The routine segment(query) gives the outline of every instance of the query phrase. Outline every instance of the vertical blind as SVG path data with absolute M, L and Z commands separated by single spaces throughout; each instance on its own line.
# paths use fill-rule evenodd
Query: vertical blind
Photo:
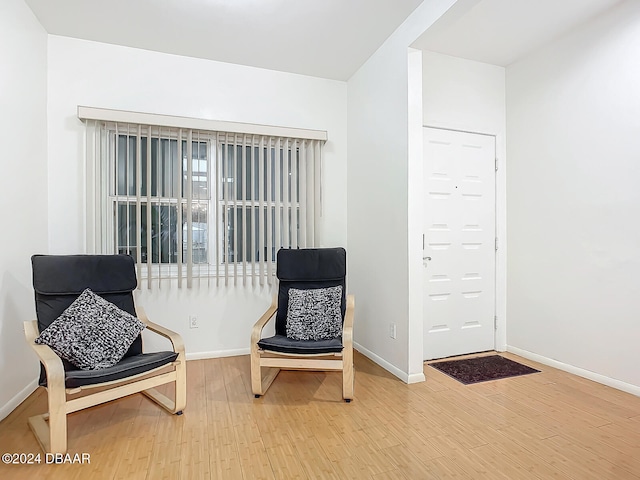
M 318 242 L 318 225 L 321 212 L 321 177 L 322 139 L 256 133 L 230 132 L 84 118 L 86 126 L 87 185 L 87 250 L 91 253 L 122 253 L 132 255 L 136 261 L 139 278 L 149 287 L 175 284 L 189 288 L 195 285 L 271 285 L 275 274 L 275 255 L 278 249 L 314 247 Z M 176 278 L 176 283 L 162 281 Z

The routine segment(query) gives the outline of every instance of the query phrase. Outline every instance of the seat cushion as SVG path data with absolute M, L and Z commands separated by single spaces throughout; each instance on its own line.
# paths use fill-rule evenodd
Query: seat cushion
M 161 351 L 152 353 L 135 355 L 124 358 L 114 366 L 98 370 L 83 370 L 75 369 L 67 362 L 65 362 L 65 384 L 66 388 L 75 388 L 88 385 L 93 385 L 106 382 L 124 379 L 128 377 L 150 371 L 154 369 L 170 363 L 176 360 L 178 353 L 170 351 Z M 41 375 L 40 385 L 46 387 L 46 376 Z
M 79 297 L 53 322 L 36 337 L 36 343 L 50 346 L 57 354 L 82 370 L 91 370 L 105 368 L 116 365 L 123 357 L 145 326 L 139 319 L 97 295 L 89 289 L 85 289 Z
M 270 337 L 261 339 L 258 343 L 259 347 L 265 350 L 284 353 L 297 354 L 323 354 L 338 353 L 343 350 L 342 340 L 341 337 L 321 340 L 297 340 L 289 338 L 283 335 L 277 335 Z

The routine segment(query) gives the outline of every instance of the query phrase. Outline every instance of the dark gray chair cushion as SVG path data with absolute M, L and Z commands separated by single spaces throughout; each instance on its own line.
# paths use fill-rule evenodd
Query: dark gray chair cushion
M 147 372 L 161 366 L 166 365 L 176 360 L 178 353 L 167 351 L 157 352 L 126 357 L 114 366 L 98 370 L 79 370 L 65 360 L 62 361 L 65 366 L 65 384 L 66 388 L 74 388 L 106 382 L 124 379 L 131 376 Z M 46 377 L 41 378 L 39 384 L 45 387 L 47 386 Z
M 35 302 L 38 325 L 40 333 L 60 316 L 87 287 L 95 293 L 131 315 L 136 315 L 132 292 L 137 286 L 135 266 L 133 258 L 127 255 L 33 255 L 32 260 L 33 283 L 35 294 Z M 142 339 L 139 335 L 124 356 L 142 354 Z
M 134 261 L 132 257 L 125 255 L 34 255 L 32 259 L 33 279 L 38 326 L 40 333 L 59 317 L 76 299 L 84 290 L 88 288 L 120 309 L 134 316 L 136 315 L 132 291 L 137 287 L 137 281 Z M 139 334 L 121 361 L 110 367 L 99 370 L 81 370 L 66 360 L 62 359 L 65 370 L 66 384 L 67 388 L 72 388 L 123 379 L 130 376 L 149 371 L 172 362 L 177 358 L 177 353 L 169 351 L 142 354 L 142 338 Z M 40 385 L 46 386 L 46 373 L 41 365 Z
M 261 349 L 277 352 L 292 354 L 328 354 L 341 352 L 343 348 L 341 337 L 317 340 L 298 340 L 287 337 L 286 333 L 289 293 L 290 288 L 302 290 L 319 289 L 341 286 L 340 309 L 340 319 L 343 323 L 346 309 L 346 252 L 344 248 L 336 248 L 306 249 L 280 249 L 277 254 L 277 261 L 276 274 L 279 281 L 278 302 L 275 326 L 275 336 L 261 339 L 258 344 Z
M 286 337 L 286 328 L 289 294 L 289 288 L 306 290 L 342 286 L 341 311 L 341 317 L 343 322 L 346 309 L 346 252 L 344 248 L 339 247 L 335 248 L 309 249 L 280 249 L 277 254 L 277 260 L 276 275 L 279 280 L 278 303 L 275 324 L 275 333 Z
M 343 350 L 342 340 L 341 337 L 323 340 L 295 340 L 282 335 L 277 335 L 270 337 L 261 339 L 258 343 L 259 347 L 265 350 L 293 354 L 323 354 L 338 353 Z

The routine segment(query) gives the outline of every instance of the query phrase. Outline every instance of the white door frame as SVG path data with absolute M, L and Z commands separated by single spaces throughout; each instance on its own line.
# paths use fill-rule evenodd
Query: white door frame
M 495 304 L 496 326 L 494 334 L 494 347 L 496 351 L 506 351 L 506 250 L 507 246 L 506 237 L 506 164 L 504 160 L 506 156 L 506 146 L 504 140 L 504 136 L 495 132 L 484 131 L 472 128 L 453 128 L 449 126 L 434 124 L 424 124 L 423 128 L 432 128 L 459 132 L 492 136 L 495 140 L 496 163 L 497 167 L 495 182 L 496 237 L 498 242 L 498 247 L 495 258 Z
M 424 127 L 455 130 L 496 136 L 496 154 L 498 161 L 498 170 L 496 176 L 496 228 L 499 248 L 496 254 L 496 313 L 495 350 L 506 351 L 506 281 L 507 267 L 506 262 L 507 246 L 506 223 L 506 154 L 505 131 L 493 131 L 487 128 L 476 128 L 472 125 L 451 125 L 436 123 L 424 124 L 415 117 L 422 117 L 421 100 L 419 100 L 413 116 L 415 123 L 410 122 L 409 135 L 408 195 L 409 209 L 409 236 L 408 240 L 409 282 L 409 336 L 408 383 L 424 380 L 422 355 L 423 351 L 423 310 L 422 306 L 423 288 L 422 271 L 423 267 L 422 252 L 423 217 L 422 203 L 424 188 L 422 171 L 423 157 L 422 152 Z
M 498 164 L 498 147 L 496 135 L 482 132 L 443 127 L 436 127 L 428 125 L 423 125 L 423 139 L 426 134 L 426 128 L 447 132 L 453 132 L 485 137 L 493 142 L 495 165 L 496 170 L 494 174 L 494 203 L 493 207 L 494 223 L 494 230 L 490 235 L 495 238 L 498 242 L 498 224 L 497 220 L 498 216 L 497 204 L 498 188 L 497 182 Z M 497 256 L 499 248 L 499 241 L 496 245 L 496 250 L 494 256 L 493 275 L 494 275 L 492 315 L 497 319 L 498 304 L 497 291 L 497 284 L 498 286 L 497 275 L 498 263 Z M 496 329 L 492 329 L 493 331 L 491 349 L 497 349 L 497 340 Z M 423 226 L 423 243 L 424 241 L 424 235 L 426 235 L 425 226 Z M 423 195 L 425 186 L 423 182 Z M 493 244 L 493 238 L 489 241 Z M 424 309 L 423 311 L 423 323 L 424 321 Z M 426 160 L 423 155 L 423 162 Z M 423 211 L 423 215 L 427 212 Z

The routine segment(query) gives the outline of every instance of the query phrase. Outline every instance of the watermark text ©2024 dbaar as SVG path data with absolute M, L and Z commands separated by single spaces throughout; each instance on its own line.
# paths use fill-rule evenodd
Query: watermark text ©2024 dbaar
M 5 464 L 18 464 L 22 465 L 29 464 L 90 464 L 90 454 L 88 453 L 65 454 L 57 453 L 47 453 L 43 455 L 39 453 L 4 453 L 2 456 L 2 462 Z

